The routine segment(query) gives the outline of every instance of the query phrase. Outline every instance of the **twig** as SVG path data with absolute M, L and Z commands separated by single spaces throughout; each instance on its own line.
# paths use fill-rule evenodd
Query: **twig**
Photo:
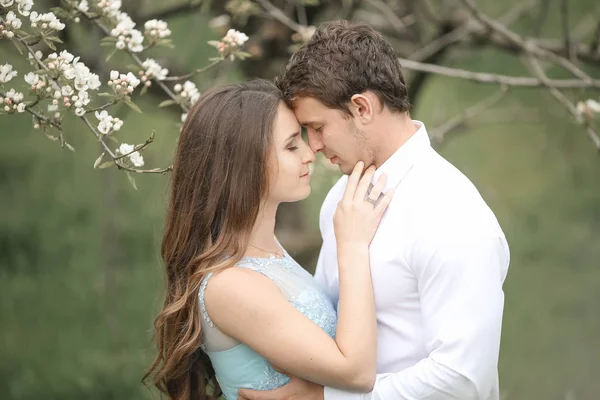
M 303 33 L 306 28 L 294 21 L 290 18 L 278 8 L 273 5 L 272 3 L 267 0 L 257 0 L 258 3 L 274 18 L 297 33 Z
M 178 101 L 174 93 L 160 80 L 154 78 L 153 81 L 174 101 L 181 106 L 185 113 L 189 111 L 188 107 Z M 93 18 L 89 13 L 83 12 L 81 14 L 85 16 L 87 19 L 95 24 L 103 31 L 105 35 L 110 36 L 110 31 L 103 25 L 100 22 L 97 18 Z M 143 63 L 139 57 L 134 53 L 126 48 L 122 51 L 126 51 L 134 60 L 139 67 L 143 69 Z
M 399 58 L 402 67 L 411 70 L 432 73 L 445 76 L 470 80 L 482 83 L 502 84 L 515 87 L 543 87 L 544 83 L 540 79 L 533 77 L 517 77 L 488 73 L 475 72 L 430 64 Z M 554 87 L 565 89 L 589 88 L 600 89 L 600 80 L 593 80 L 589 83 L 578 79 L 566 79 L 564 80 L 552 80 L 550 81 Z
M 549 91 L 558 102 L 564 107 L 575 117 L 577 121 L 581 122 L 585 127 L 586 132 L 594 144 L 597 150 L 600 151 L 600 138 L 587 119 L 583 118 L 582 117 L 577 110 L 576 106 L 562 93 L 555 87 L 554 87 L 536 58 L 532 56 L 528 58 L 528 60 L 533 73 L 538 76 L 540 80 L 542 80 Z
M 540 57 L 546 58 L 551 61 L 561 66 L 569 71 L 575 76 L 585 81 L 591 81 L 591 77 L 566 58 L 557 55 L 538 46 L 535 42 L 527 41 L 517 33 L 507 28 L 500 23 L 490 18 L 478 9 L 473 0 L 460 0 L 471 12 L 475 18 L 491 29 L 500 34 L 516 45 L 522 48 L 525 53 L 530 53 Z
M 296 10 L 298 18 L 299 23 L 303 26 L 307 26 L 308 24 L 307 14 L 304 5 L 299 2 L 296 2 Z
M 501 89 L 492 95 L 466 109 L 460 114 L 456 116 L 439 127 L 432 130 L 431 139 L 439 144 L 443 143 L 446 135 L 461 125 L 467 120 L 473 118 L 473 117 L 491 107 L 497 103 L 506 95 L 508 87 L 504 85 L 499 88 Z
M 574 53 L 572 48 L 570 39 L 569 22 L 569 13 L 568 0 L 561 0 L 561 9 L 562 23 L 564 42 L 565 51 L 569 60 L 574 60 Z
M 216 60 L 207 66 L 202 68 L 197 69 L 194 71 L 185 75 L 179 76 L 173 76 L 162 79 L 162 81 L 179 81 L 183 80 L 188 79 L 196 75 L 207 71 L 224 61 L 224 59 L 218 59 L 220 60 Z
M 107 154 L 108 153 L 118 168 L 133 172 L 142 173 L 164 173 L 171 170 L 172 166 L 163 169 L 143 170 L 132 168 L 119 161 L 121 157 L 116 155 L 106 143 L 102 134 L 96 131 L 96 130 L 85 115 L 80 117 L 89 128 L 94 135 L 101 144 Z M 25 108 L 27 111 L 41 121 L 56 128 L 59 132 L 59 137 L 61 148 L 67 146 L 71 148 L 64 139 L 61 125 L 51 120 L 40 114 L 29 106 Z M 36 57 L 33 49 L 28 45 L 24 41 L 20 36 L 15 35 L 15 38 L 26 48 L 40 68 L 49 71 L 49 68 L 40 60 Z M 54 80 L 51 81 L 55 89 L 60 90 L 61 86 Z M 36 104 L 40 101 L 38 99 L 32 104 Z M 106 108 L 109 104 L 102 106 Z
M 380 0 L 366 0 L 366 2 L 377 8 L 381 12 L 385 18 L 387 18 L 392 27 L 396 32 L 400 34 L 405 33 L 402 31 L 407 28 L 406 24 L 398 17 L 394 11 L 389 5 L 384 2 Z
M 424 60 L 437 53 L 443 49 L 465 38 L 474 31 L 471 23 L 467 21 L 451 31 L 433 40 L 410 55 L 410 60 L 420 61 Z M 505 15 L 500 18 L 501 22 L 507 25 L 514 23 L 522 14 L 532 8 L 537 4 L 537 0 L 530 0 L 518 4 L 510 9 Z
M 535 32 L 536 36 L 540 36 L 542 27 L 546 19 L 548 12 L 550 0 L 543 0 L 540 9 L 535 26 Z

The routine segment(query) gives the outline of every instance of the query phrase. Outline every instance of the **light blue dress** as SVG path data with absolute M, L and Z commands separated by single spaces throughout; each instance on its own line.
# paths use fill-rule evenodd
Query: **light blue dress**
M 239 388 L 248 388 L 258 390 L 271 390 L 287 384 L 290 380 L 287 376 L 275 371 L 265 359 L 246 345 L 226 335 L 215 326 L 207 312 L 204 301 L 204 294 L 206 287 L 209 283 L 211 274 L 208 274 L 203 281 L 199 293 L 199 298 L 202 315 L 202 325 L 203 339 L 202 350 L 209 356 L 215 371 L 217 380 L 226 399 L 237 399 Z M 235 267 L 247 268 L 260 273 L 272 280 L 279 288 L 284 296 L 297 309 L 334 338 L 337 324 L 337 316 L 331 301 L 311 275 L 298 264 L 285 252 L 284 258 L 277 258 L 273 256 L 266 258 L 244 257 Z

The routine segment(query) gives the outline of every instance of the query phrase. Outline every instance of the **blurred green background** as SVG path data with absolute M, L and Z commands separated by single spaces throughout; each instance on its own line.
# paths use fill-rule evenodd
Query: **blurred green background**
M 94 170 L 92 166 L 101 148 L 81 121 L 75 118 L 65 122 L 67 138 L 77 151 L 64 150 L 33 128 L 29 114 L 0 117 L 1 145 L 0 152 L 0 400 L 65 399 L 130 399 L 159 398 L 158 392 L 145 388 L 139 381 L 153 358 L 152 321 L 162 302 L 163 277 L 158 253 L 170 176 L 136 175 L 138 190 L 133 190 L 124 173 L 113 169 Z M 512 90 L 498 105 L 464 124 L 439 150 L 443 155 L 463 171 L 477 186 L 501 222 L 511 247 L 511 267 L 505 286 L 506 298 L 500 364 L 501 391 L 504 399 L 600 399 L 600 161 L 583 129 L 574 124 L 570 115 L 543 90 Z M 139 114 L 124 106 L 110 113 L 126 121 L 119 135 L 127 143 L 141 142 L 155 129 L 156 141 L 143 153 L 148 167 L 161 167 L 170 164 L 178 133 L 179 114 L 173 109 L 155 107 L 164 99 L 152 94 L 134 99 L 145 113 Z M 432 77 L 420 91 L 413 116 L 432 129 L 498 88 L 442 77 Z M 190 70 L 207 64 L 214 51 L 205 41 L 220 37 L 207 26 L 208 16 L 199 10 L 176 15 L 168 20 L 177 49 L 149 52 Z M 526 72 L 516 57 L 493 50 L 458 48 L 444 55 L 444 65 L 521 76 Z M 318 209 L 336 174 L 318 167 L 312 194 L 295 213 L 306 236 L 318 236 Z M 93 43 L 94 33 L 84 23 L 70 30 L 69 50 L 88 58 L 99 52 L 103 57 L 110 51 Z M 240 65 L 221 69 L 195 79 L 201 91 L 222 82 L 246 79 Z M 9 62 L 21 72 L 15 81 L 20 81 L 28 67 L 7 40 L 0 40 L 0 65 Z M 542 33 L 558 38 L 560 12 L 557 1 L 553 1 Z M 596 6 L 593 0 L 582 0 L 572 3 L 572 20 L 583 18 Z M 115 56 L 101 72 L 104 79 L 113 66 L 126 65 L 127 59 Z M 494 17 L 509 6 L 488 1 L 486 10 Z M 299 257 L 308 270 L 314 270 L 315 252 Z M 146 1 L 141 4 L 148 14 L 160 8 L 159 1 Z M 286 239 L 289 249 L 302 248 L 291 239 Z M 527 30 L 527 19 L 515 25 Z M 587 71 L 600 79 L 599 69 Z M 555 77 L 568 76 L 553 70 Z

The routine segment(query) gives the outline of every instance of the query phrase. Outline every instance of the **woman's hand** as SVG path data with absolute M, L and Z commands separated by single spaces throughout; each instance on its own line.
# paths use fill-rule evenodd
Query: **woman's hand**
M 362 246 L 369 245 L 373 238 L 384 213 L 392 199 L 394 190 L 389 190 L 383 197 L 379 199 L 385 184 L 386 178 L 385 173 L 381 175 L 369 193 L 369 187 L 375 171 L 375 166 L 369 167 L 361 178 L 361 174 L 365 164 L 359 160 L 348 180 L 344 195 L 338 205 L 334 215 L 334 230 L 338 245 Z

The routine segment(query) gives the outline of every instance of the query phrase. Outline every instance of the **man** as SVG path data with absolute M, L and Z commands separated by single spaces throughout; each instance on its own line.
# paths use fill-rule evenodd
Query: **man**
M 504 298 L 502 287 L 509 264 L 509 250 L 503 233 L 493 213 L 467 178 L 432 149 L 424 124 L 410 119 L 406 86 L 394 51 L 381 35 L 365 25 L 336 21 L 321 25 L 310 40 L 292 58 L 278 84 L 301 124 L 307 128 L 309 144 L 315 152 L 320 151 L 345 174 L 349 174 L 358 160 L 377 167 L 375 179 L 384 172 L 388 175 L 387 188 L 396 188 L 394 197 L 371 244 L 371 270 L 375 294 L 378 328 L 378 374 L 372 392 L 364 394 L 346 392 L 318 385 L 295 378 L 287 386 L 268 392 L 240 390 L 240 399 L 366 399 L 379 400 L 466 399 L 498 400 L 499 396 L 497 368 Z M 323 242 L 315 276 L 336 304 L 338 296 L 336 247 L 333 226 L 333 214 L 348 180 L 344 175 L 330 191 L 321 209 L 320 224 Z

